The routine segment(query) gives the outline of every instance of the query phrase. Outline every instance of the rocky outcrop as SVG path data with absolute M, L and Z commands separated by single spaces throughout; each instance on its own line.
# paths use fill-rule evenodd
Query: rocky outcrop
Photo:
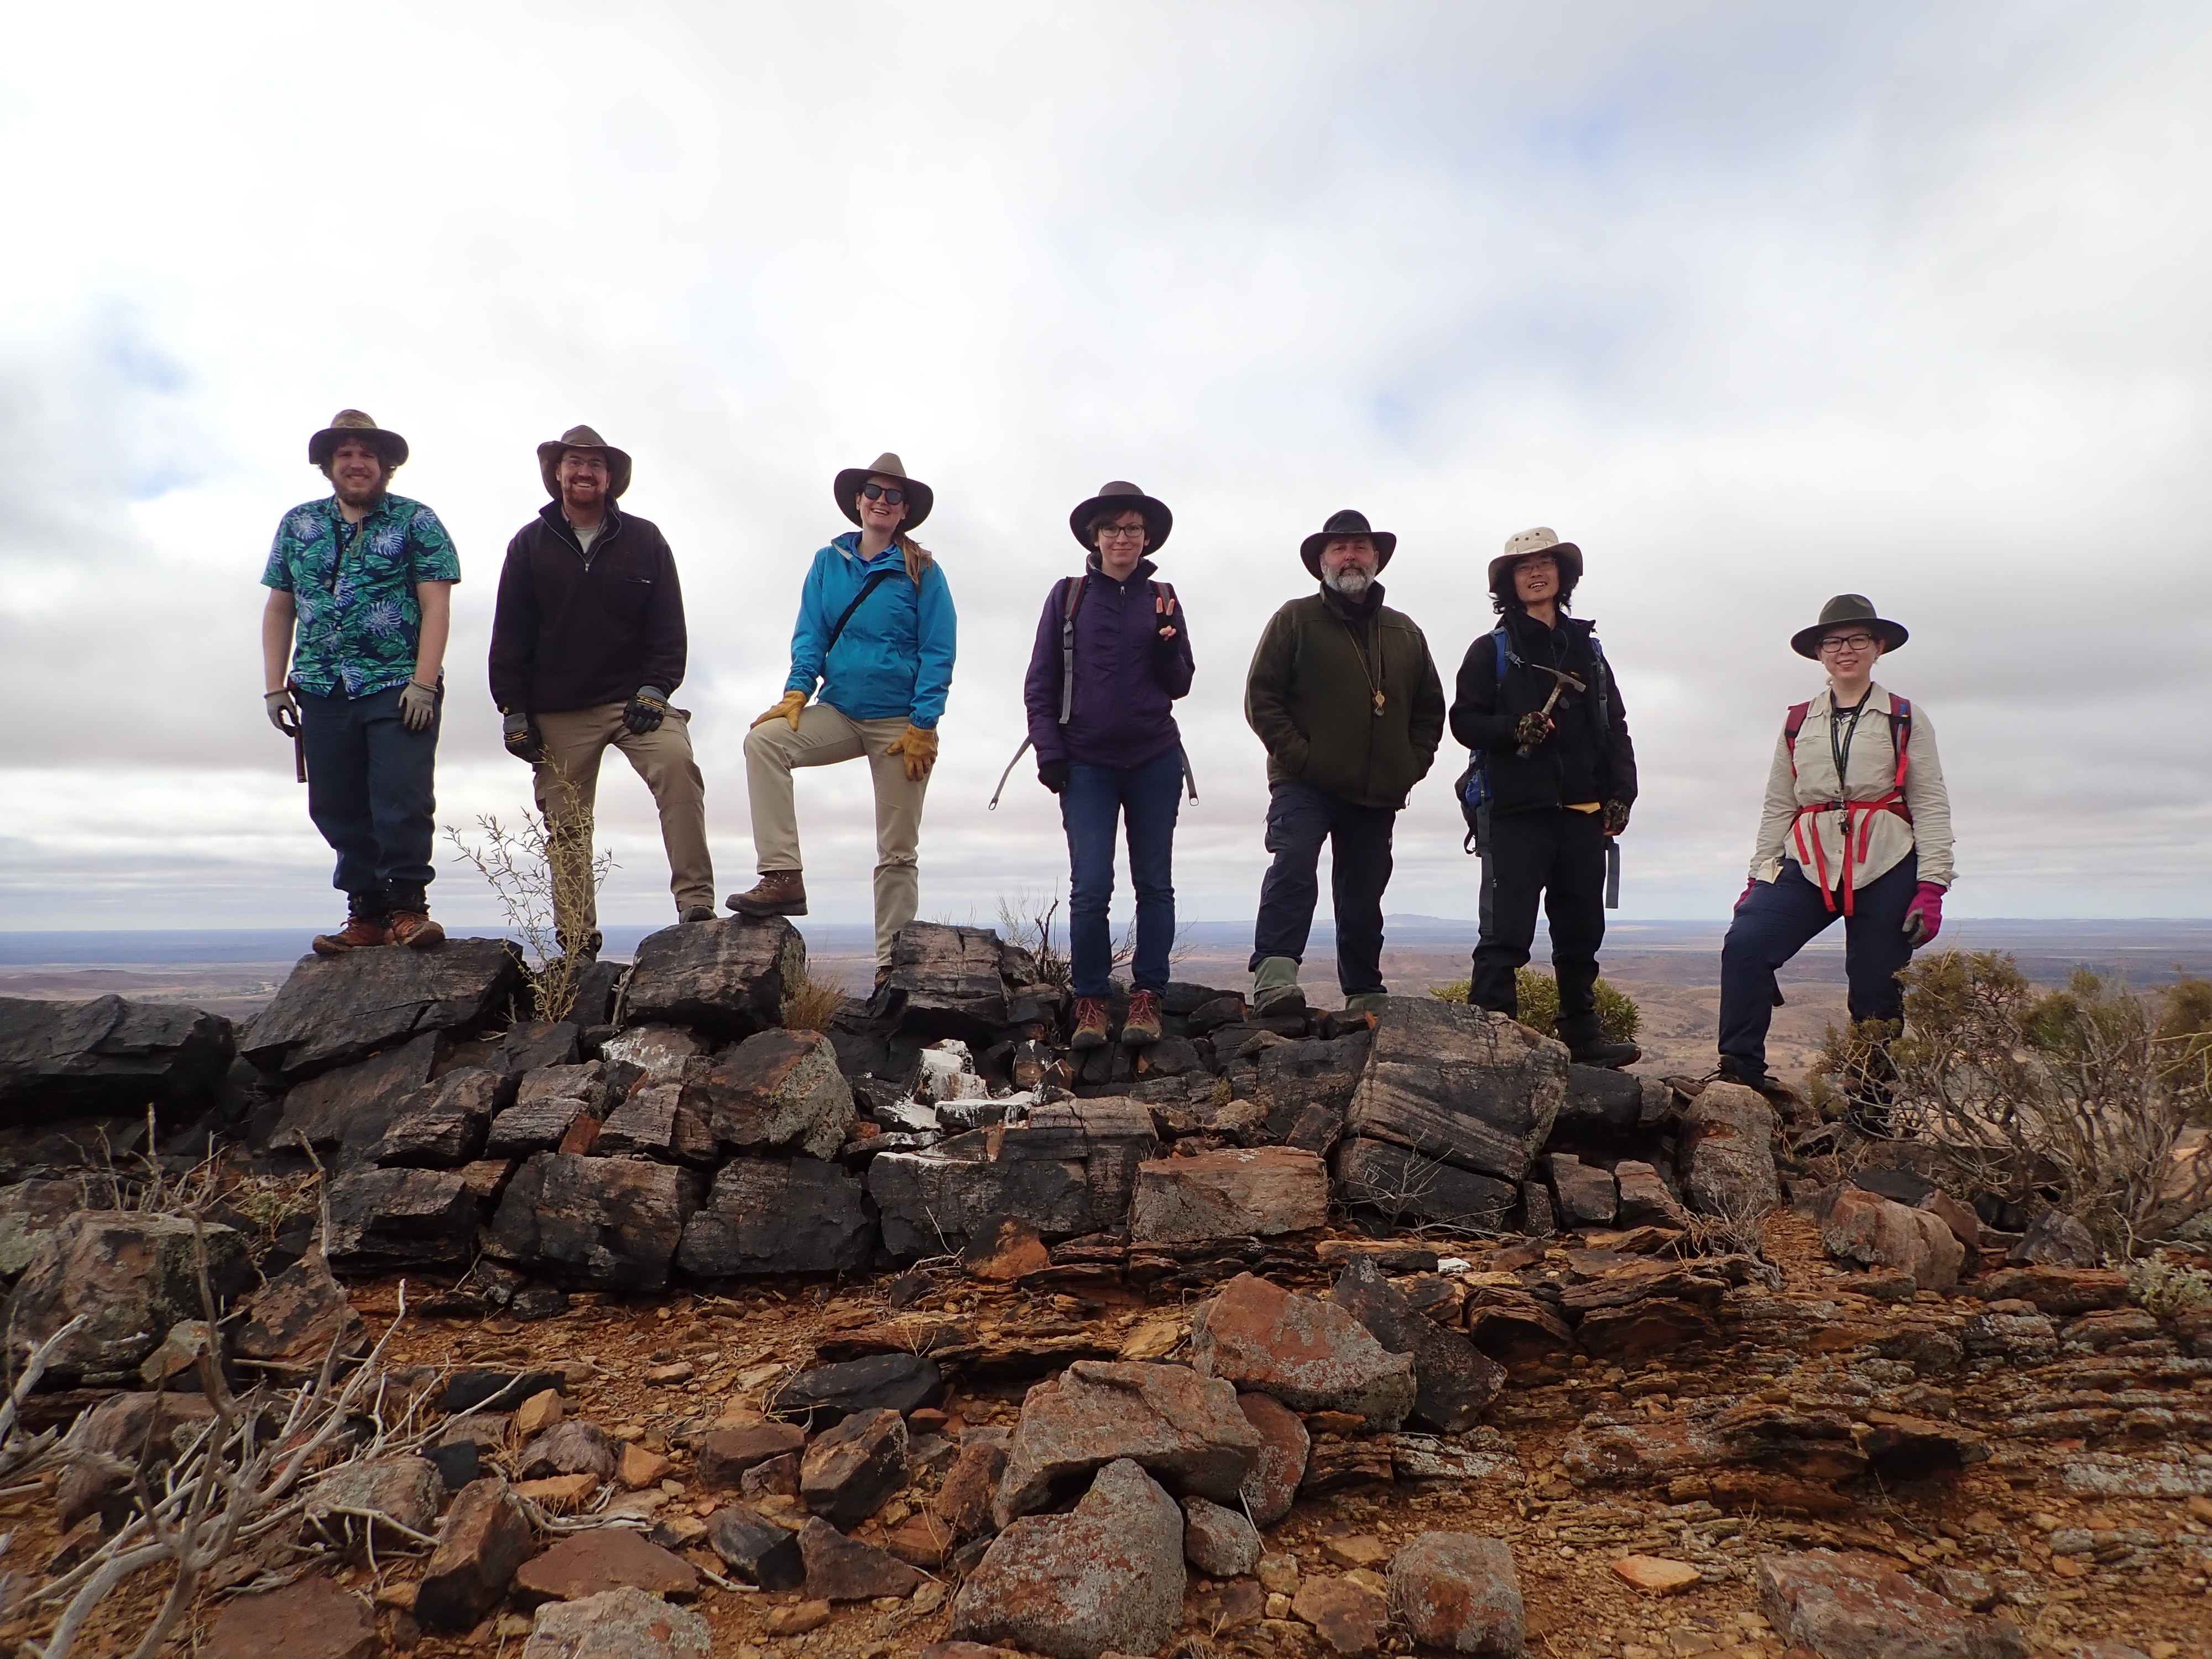
M 1516 1183 L 1525 1176 L 1550 1133 L 1567 1091 L 1567 1050 L 1501 1014 L 1425 998 L 1393 998 L 1377 1021 L 1367 1069 L 1354 1095 L 1347 1127 L 1362 1138 L 1386 1141 L 1456 1167 Z
M 851 1272 L 866 1267 L 873 1255 L 877 1227 L 861 1182 L 835 1164 L 811 1159 L 738 1158 L 722 1166 L 704 1203 L 686 1219 L 676 1261 L 684 1273 L 705 1279 L 773 1273 Z
M 1417 1311 L 1401 1291 L 1388 1281 L 1370 1258 L 1358 1258 L 1346 1266 L 1332 1291 L 1333 1304 L 1352 1314 L 1385 1351 L 1412 1357 L 1417 1386 L 1412 1419 L 1442 1433 L 1461 1433 L 1477 1425 L 1486 1406 L 1505 1383 L 1505 1368 L 1478 1350 L 1464 1334 L 1446 1328 Z
M 325 1072 L 289 1091 L 270 1144 L 278 1150 L 309 1149 L 328 1167 L 346 1170 L 374 1162 L 385 1136 L 416 1103 L 436 1066 L 445 1040 L 442 1033 L 433 1031 L 396 1045 L 371 1058 Z
M 680 925 L 649 935 L 641 942 L 623 999 L 626 1018 L 634 1024 L 688 1026 L 721 1040 L 739 1039 L 776 1026 L 783 1002 L 805 978 L 806 956 L 804 939 L 787 919 L 732 918 Z
M 302 957 L 274 999 L 239 1036 L 239 1052 L 261 1069 L 289 1082 L 351 1062 L 426 1033 L 476 1030 L 501 1016 L 522 986 L 521 965 L 512 946 L 501 939 L 450 939 L 434 950 L 365 950 L 331 958 Z
M 718 1144 L 739 1152 L 791 1147 L 815 1158 L 830 1158 L 843 1143 L 854 1116 L 853 1090 L 839 1070 L 835 1049 L 827 1037 L 816 1031 L 775 1030 L 752 1036 L 720 1056 L 684 1088 L 683 1099 L 703 1116 Z
M 1200 1376 L 1223 1378 L 1243 1390 L 1258 1390 L 1300 1412 L 1337 1411 L 1358 1416 L 1370 1433 L 1398 1429 L 1413 1407 L 1416 1389 L 1412 1356 L 1390 1353 L 1346 1310 L 1281 1288 L 1248 1273 L 1237 1276 L 1193 1315 L 1192 1365 Z
M 417 1169 L 368 1169 L 339 1176 L 329 1187 L 330 1224 L 325 1250 L 331 1267 L 369 1273 L 400 1267 L 464 1265 L 474 1253 L 480 1203 L 465 1171 Z
M 1233 1504 L 1258 1458 L 1261 1441 L 1238 1406 L 1236 1390 L 1226 1382 L 1206 1380 L 1186 1367 L 1154 1364 L 1079 1361 L 1054 1380 L 1031 1389 L 1025 1399 L 993 1510 L 999 1527 L 1044 1505 L 1102 1467 L 1125 1459 L 1137 1463 L 1172 1491 Z
M 483 1157 L 492 1120 L 514 1103 L 520 1078 L 487 1067 L 462 1066 L 448 1072 L 402 1101 L 374 1152 L 374 1162 L 384 1167 L 456 1168 Z M 331 1079 L 325 1077 L 294 1091 L 295 1097 L 307 1094 Z
M 207 1106 L 232 1060 L 234 1042 L 228 1021 L 188 1006 L 133 1001 L 112 995 L 76 1003 L 0 997 L 0 1124 L 38 1121 L 76 1114 L 142 1113 L 150 1103 L 167 1119 L 193 1112 Z
M 1398 1224 L 1439 1223 L 1486 1231 L 1504 1227 L 1519 1196 L 1514 1183 L 1460 1168 L 1442 1160 L 1387 1141 L 1354 1137 L 1344 1140 L 1334 1149 L 1334 1167 L 1337 1195 L 1347 1205 Z
M 1138 1168 L 1129 1225 L 1133 1241 L 1176 1242 L 1250 1236 L 1270 1236 L 1320 1228 L 1327 1224 L 1329 1193 L 1328 1171 L 1317 1155 L 1286 1146 L 1219 1151 L 1144 1162 Z
M 198 1265 L 203 1248 L 218 1318 L 254 1281 L 243 1237 L 227 1225 L 195 1223 L 174 1215 L 126 1211 L 85 1211 L 69 1217 L 40 1239 L 29 1264 L 8 1300 L 6 1322 L 14 1355 L 20 1357 L 81 1316 L 85 1322 L 50 1354 L 48 1367 L 56 1377 L 137 1381 L 136 1371 L 178 1322 L 204 1318 Z
M 687 1222 L 704 1198 L 705 1179 L 697 1172 L 642 1161 L 541 1153 L 527 1160 L 507 1186 L 486 1241 L 491 1253 L 562 1283 L 591 1288 L 651 1291 L 665 1286 Z

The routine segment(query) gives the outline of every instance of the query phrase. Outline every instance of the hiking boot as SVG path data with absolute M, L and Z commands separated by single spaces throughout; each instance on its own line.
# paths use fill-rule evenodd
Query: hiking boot
M 394 945 L 420 949 L 431 948 L 443 942 L 447 937 L 442 926 L 421 911 L 394 910 L 388 919 L 389 942 Z
M 1299 963 L 1294 959 L 1284 957 L 1264 957 L 1255 971 L 1251 1005 L 1255 1016 L 1285 1016 L 1304 1013 L 1308 1007 L 1297 981 Z
M 356 949 L 383 945 L 391 942 L 385 920 L 350 913 L 343 927 L 334 934 L 317 936 L 312 941 L 313 953 L 324 957 L 335 957 Z
M 1388 992 L 1378 991 L 1352 994 L 1344 999 L 1343 1012 L 1348 1015 L 1370 1015 L 1377 1018 L 1387 1010 L 1389 997 Z
M 727 897 L 724 902 L 729 908 L 746 916 L 806 915 L 807 903 L 801 871 L 793 869 L 762 872 L 758 884 L 752 889 Z
M 1640 1060 L 1642 1052 L 1639 1047 L 1632 1043 L 1613 1042 L 1601 1037 L 1571 1049 L 1571 1059 L 1577 1064 L 1609 1069 L 1623 1068 Z
M 1105 999 L 1079 996 L 1075 1002 L 1075 1026 L 1069 1043 L 1073 1050 L 1085 1050 L 1104 1047 L 1109 1040 L 1109 1010 Z
M 684 924 L 716 921 L 716 913 L 711 906 L 700 905 L 684 909 L 680 915 L 679 922 Z
M 1139 990 L 1133 993 L 1123 1024 L 1121 1042 L 1125 1048 L 1135 1048 L 1152 1045 L 1161 1041 L 1161 1000 L 1158 994 L 1147 990 Z
M 1764 1066 L 1724 1055 L 1714 1075 L 1717 1080 L 1736 1083 L 1753 1089 L 1777 1105 L 1795 1105 L 1799 1102 L 1796 1092 L 1765 1070 Z

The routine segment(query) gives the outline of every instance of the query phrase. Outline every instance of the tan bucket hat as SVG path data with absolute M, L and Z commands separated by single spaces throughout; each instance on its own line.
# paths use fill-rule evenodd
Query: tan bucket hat
M 538 444 L 537 450 L 542 477 L 549 495 L 557 500 L 561 493 L 557 480 L 557 468 L 563 455 L 569 448 L 594 451 L 601 454 L 609 467 L 609 498 L 619 498 L 630 484 L 633 460 L 628 453 L 606 443 L 591 426 L 580 424 L 568 428 L 560 439 Z
M 372 418 L 359 410 L 345 409 L 334 415 L 329 426 L 313 434 L 309 440 L 308 458 L 312 465 L 326 467 L 339 442 L 348 439 L 365 439 L 372 442 L 383 457 L 387 467 L 396 467 L 406 462 L 410 451 L 405 439 L 397 433 L 380 428 Z
M 1579 581 L 1583 571 L 1583 554 L 1577 544 L 1561 541 L 1551 528 L 1539 526 L 1508 538 L 1504 553 L 1488 562 L 1488 582 L 1492 592 L 1499 592 L 1500 580 L 1509 576 L 1515 564 L 1524 556 L 1547 552 L 1553 554 L 1560 571 L 1562 587 L 1571 588 Z
M 899 528 L 910 532 L 927 517 L 933 505 L 933 492 L 927 484 L 908 477 L 897 454 L 885 451 L 871 466 L 843 469 L 836 474 L 832 489 L 841 511 L 854 524 L 860 523 L 854 499 L 868 479 L 875 475 L 901 479 L 908 512 Z

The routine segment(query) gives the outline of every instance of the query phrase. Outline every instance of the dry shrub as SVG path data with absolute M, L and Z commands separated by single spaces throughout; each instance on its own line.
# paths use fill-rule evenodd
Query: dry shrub
M 2007 954 L 1946 952 L 1916 962 L 1901 975 L 1906 987 L 1905 1027 L 1874 1021 L 1831 1033 L 1816 1071 L 1847 1095 L 1890 1093 L 1897 1130 L 1933 1140 L 1962 1184 L 2035 1209 L 2046 1199 L 2081 1219 L 2113 1254 L 2131 1255 L 2136 1239 L 2162 1237 L 2212 1204 L 2212 1158 L 2179 1156 L 2185 1132 L 2212 1108 L 2212 985 L 2185 979 L 2152 1000 L 2109 976 L 2079 969 L 2062 991 L 2039 993 Z
M 810 975 L 800 977 L 788 990 L 781 1006 L 781 1023 L 786 1029 L 827 1031 L 846 1000 L 842 988 L 832 983 L 815 980 Z
M 1517 1020 L 1542 1036 L 1556 1039 L 1559 998 L 1555 975 L 1525 966 L 1516 972 Z M 1632 1042 L 1642 1028 L 1640 1011 L 1632 997 L 1601 978 L 1595 987 L 1596 1011 L 1603 1036 L 1609 1042 Z M 1472 981 L 1462 980 L 1430 988 L 1429 995 L 1440 1001 L 1462 1003 L 1468 1001 Z
M 1002 896 L 997 902 L 1001 934 L 1006 943 L 1029 954 L 1034 963 L 1039 982 L 1051 985 L 1064 993 L 1072 988 L 1073 965 L 1055 935 L 1055 921 L 1060 900 L 1055 896 L 1047 903 L 1024 889 L 1011 901 Z

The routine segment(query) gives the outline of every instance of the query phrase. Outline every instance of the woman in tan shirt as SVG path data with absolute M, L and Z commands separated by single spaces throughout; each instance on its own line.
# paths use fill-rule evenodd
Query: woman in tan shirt
M 1776 746 L 1749 878 L 1723 945 L 1719 1030 L 1720 1076 L 1784 1098 L 1788 1093 L 1766 1071 L 1765 1043 L 1778 996 L 1775 971 L 1839 916 L 1845 921 L 1849 1012 L 1853 1021 L 1902 1019 L 1904 994 L 1897 977 L 1916 949 L 1936 937 L 1953 870 L 1950 815 L 1934 732 L 1923 710 L 1873 682 L 1875 661 L 1907 642 L 1907 629 L 1880 617 L 1865 597 L 1846 593 L 1827 602 L 1818 623 L 1793 635 L 1792 647 L 1826 669 L 1828 684 L 1819 696 L 1790 709 Z M 1884 1131 L 1879 1103 L 1862 1103 L 1862 1127 Z

